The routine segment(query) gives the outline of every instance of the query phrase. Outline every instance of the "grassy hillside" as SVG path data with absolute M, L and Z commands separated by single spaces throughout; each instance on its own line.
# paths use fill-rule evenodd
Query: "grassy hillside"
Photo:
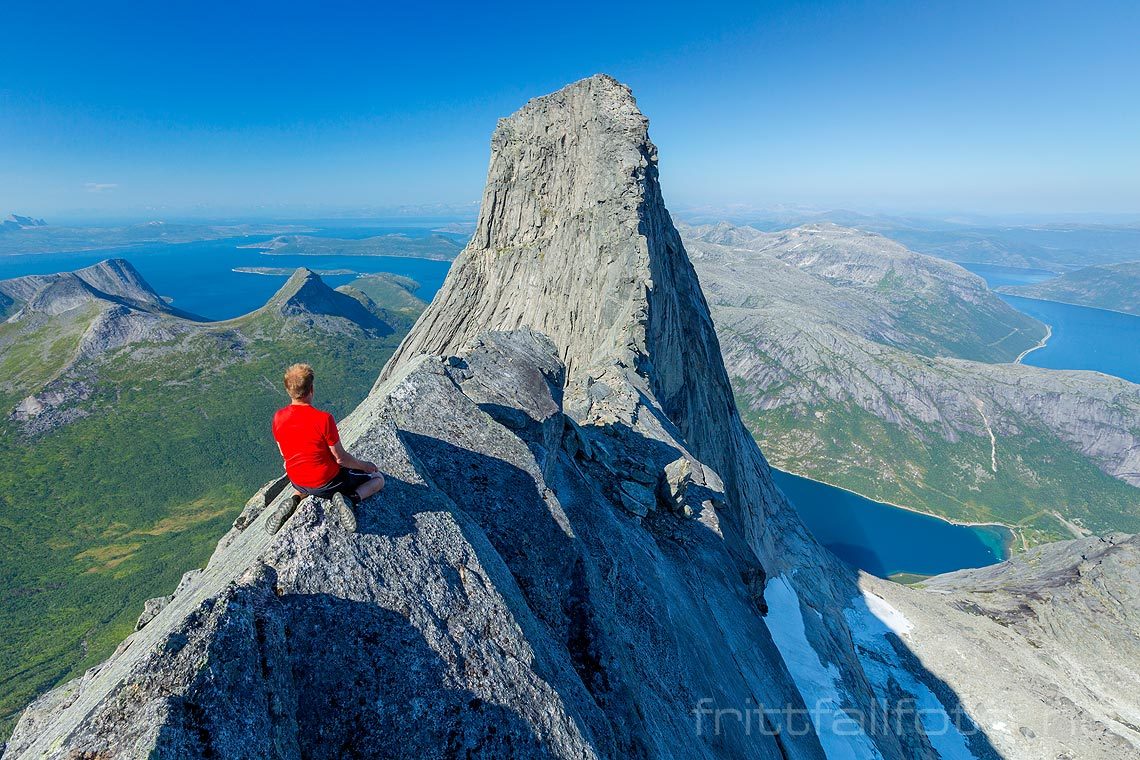
M 1011 294 L 1117 311 L 1140 315 L 1140 261 L 1117 264 L 1087 267 L 1035 284 L 1001 288 L 1002 292 Z
M 1043 325 L 1014 312 L 973 276 L 955 266 L 917 255 L 876 236 L 826 226 L 794 229 L 775 235 L 723 225 L 688 229 L 686 240 L 712 312 L 725 361 L 743 417 L 768 458 L 778 467 L 877 499 L 960 521 L 1005 523 L 1018 531 L 1022 546 L 1072 537 L 1075 531 L 1140 531 L 1140 489 L 1135 486 L 1140 456 L 1140 386 L 1097 373 L 1057 371 L 1009 363 L 1015 352 L 1040 337 Z
M 282 470 L 269 430 L 272 412 L 284 403 L 280 377 L 284 366 L 301 359 L 313 364 L 319 379 L 317 404 L 341 417 L 353 408 L 365 395 L 407 326 L 391 331 L 368 330 L 335 315 L 284 314 L 270 308 L 216 327 L 206 326 L 167 340 L 142 340 L 64 369 L 95 306 L 51 320 L 55 328 L 29 332 L 0 349 L 0 372 L 7 381 L 0 390 L 0 409 L 7 410 L 59 372 L 89 382 L 91 394 L 77 405 L 88 415 L 33 436 L 12 419 L 0 419 L 0 530 L 5 549 L 0 558 L 0 583 L 5 591 L 0 607 L 0 736 L 6 736 L 23 706 L 40 692 L 104 659 L 132 629 L 144 599 L 170 593 L 184 571 L 203 565 L 220 536 L 253 491 Z
M 1106 474 L 1046 429 L 1025 427 L 1020 434 L 999 438 L 996 473 L 990 468 L 991 450 L 988 437 L 963 435 L 950 442 L 933 427 L 916 429 L 893 424 L 858 407 L 834 402 L 761 410 L 747 391 L 737 388 L 746 424 L 774 466 L 879 500 L 962 522 L 995 522 L 1010 526 L 1018 537 L 1018 548 L 1075 537 L 1070 523 L 1099 534 L 1116 531 L 1140 532 L 1139 490 Z

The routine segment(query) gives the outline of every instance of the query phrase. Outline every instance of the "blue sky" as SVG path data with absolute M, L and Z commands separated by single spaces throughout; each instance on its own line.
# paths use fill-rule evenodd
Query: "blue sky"
M 23 3 L 5 8 L 0 63 L 0 211 L 52 215 L 298 214 L 479 200 L 494 122 L 533 97 L 600 70 L 628 82 L 651 121 L 667 202 L 676 207 L 787 204 L 875 211 L 1140 212 L 1140 10 L 1135 2 L 862 2 L 418 4 L 235 2 Z

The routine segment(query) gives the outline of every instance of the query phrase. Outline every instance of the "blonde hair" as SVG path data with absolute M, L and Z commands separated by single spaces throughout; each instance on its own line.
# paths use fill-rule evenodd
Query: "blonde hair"
M 284 377 L 285 389 L 291 398 L 297 400 L 303 399 L 313 391 L 314 372 L 311 366 L 305 363 L 292 364 L 285 372 Z

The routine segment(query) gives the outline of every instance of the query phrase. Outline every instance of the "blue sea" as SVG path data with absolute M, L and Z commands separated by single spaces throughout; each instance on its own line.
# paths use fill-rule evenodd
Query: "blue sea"
M 153 287 L 179 309 L 214 320 L 236 317 L 261 307 L 285 283 L 285 276 L 233 272 L 236 267 L 343 269 L 361 273 L 387 272 L 408 276 L 422 284 L 417 296 L 429 301 L 442 284 L 451 262 L 401 257 L 345 255 L 267 255 L 259 250 L 238 247 L 271 239 L 271 234 L 177 244 L 155 243 L 91 251 L 0 256 L 0 280 L 30 274 L 46 274 L 78 269 L 109 258 L 126 258 Z M 386 234 L 424 236 L 432 234 L 427 228 L 383 227 L 351 227 L 340 229 L 324 229 L 312 234 L 347 239 Z M 333 288 L 355 279 L 355 275 L 335 275 L 322 278 Z
M 794 506 L 817 540 L 846 562 L 869 573 L 882 577 L 903 573 L 931 575 L 967 568 L 981 567 L 1005 560 L 1012 533 L 1002 526 L 967 526 L 954 524 L 935 517 L 894 507 L 817 481 L 773 469 L 774 480 Z

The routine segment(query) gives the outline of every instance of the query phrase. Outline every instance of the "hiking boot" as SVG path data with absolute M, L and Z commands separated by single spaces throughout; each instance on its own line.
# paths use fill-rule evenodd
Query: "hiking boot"
M 303 498 L 300 494 L 294 494 L 290 499 L 286 501 L 271 514 L 267 519 L 265 525 L 266 532 L 270 535 L 275 535 L 296 510 Z
M 331 500 L 335 510 L 346 531 L 351 533 L 356 532 L 357 528 L 356 518 L 353 507 L 355 502 L 345 495 L 340 493 L 336 493 Z

